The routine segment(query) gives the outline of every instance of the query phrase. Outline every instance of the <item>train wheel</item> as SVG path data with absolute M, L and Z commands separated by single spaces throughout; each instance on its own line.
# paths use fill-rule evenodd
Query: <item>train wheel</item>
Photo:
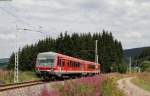
M 44 73 L 43 79 L 46 81 L 50 81 L 50 79 L 49 75 L 45 74 Z

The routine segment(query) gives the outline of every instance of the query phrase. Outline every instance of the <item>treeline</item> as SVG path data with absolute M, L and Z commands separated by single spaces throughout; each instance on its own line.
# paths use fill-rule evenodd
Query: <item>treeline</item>
M 90 32 L 88 33 L 74 33 L 69 35 L 67 32 L 63 33 L 59 33 L 61 34 L 55 39 L 51 37 L 47 38 L 43 40 L 38 41 L 38 43 L 30 45 L 26 45 L 26 46 L 19 50 L 19 69 L 22 70 L 34 70 L 34 69 L 36 62 L 36 57 L 38 53 L 43 52 L 52 51 L 64 54 L 75 57 L 80 58 L 86 60 L 94 61 L 95 59 L 95 40 L 98 40 L 98 48 L 99 62 L 101 65 L 101 71 L 103 72 L 118 71 L 120 67 L 120 65 L 122 61 L 123 55 L 123 51 L 121 42 L 117 40 L 113 37 L 111 32 L 103 31 L 104 32 L 95 33 L 91 34 Z M 13 53 L 10 58 L 8 69 L 10 69 L 14 68 L 14 53 Z
M 149 71 L 150 73 L 150 47 L 148 47 L 144 49 L 138 57 L 136 57 L 136 61 L 137 60 L 140 67 L 142 71 Z
M 138 59 L 140 59 L 149 60 L 150 62 L 150 47 L 146 47 L 148 48 L 144 48 L 144 49 L 140 54 L 138 57 Z

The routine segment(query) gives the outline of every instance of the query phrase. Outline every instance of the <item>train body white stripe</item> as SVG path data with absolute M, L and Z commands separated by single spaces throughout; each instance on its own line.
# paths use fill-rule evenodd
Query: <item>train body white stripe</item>
M 55 73 L 100 73 L 100 71 L 68 71 L 60 70 L 62 71 L 58 70 L 53 71 Z M 46 71 L 50 72 L 53 70 L 39 70 L 42 71 Z

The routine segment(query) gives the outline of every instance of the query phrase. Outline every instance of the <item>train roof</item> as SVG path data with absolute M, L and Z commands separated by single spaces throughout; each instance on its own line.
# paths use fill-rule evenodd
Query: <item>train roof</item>
M 56 55 L 58 53 L 54 52 L 43 52 L 41 53 L 37 54 L 39 55 Z

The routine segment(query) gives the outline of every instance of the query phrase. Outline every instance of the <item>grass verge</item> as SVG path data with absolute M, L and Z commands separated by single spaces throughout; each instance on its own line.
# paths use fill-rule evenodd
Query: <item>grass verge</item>
M 8 84 L 13 83 L 14 77 L 14 72 L 12 71 L 4 70 L 0 70 L 0 83 L 3 84 Z M 34 72 L 29 71 L 25 71 L 25 72 L 20 71 L 19 74 L 19 82 L 23 82 L 28 81 L 35 80 L 39 79 Z
M 126 96 L 123 91 L 118 88 L 117 87 L 116 81 L 120 78 L 112 77 L 110 78 L 109 78 L 102 83 L 102 90 L 101 88 L 102 92 L 102 96 Z
M 149 91 L 150 93 L 150 82 L 147 81 L 137 77 L 131 80 L 131 82 L 132 82 L 136 85 L 144 89 L 145 90 Z

